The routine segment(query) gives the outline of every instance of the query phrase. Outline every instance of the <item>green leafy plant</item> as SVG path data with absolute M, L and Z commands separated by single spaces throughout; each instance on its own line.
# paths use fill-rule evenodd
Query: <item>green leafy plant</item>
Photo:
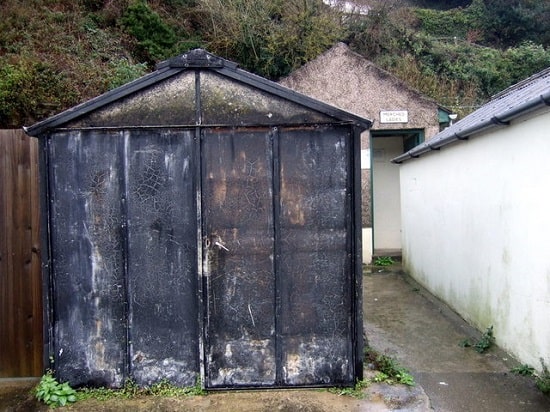
M 523 376 L 532 376 L 534 373 L 534 368 L 526 364 L 522 364 L 522 365 L 512 368 L 510 371 L 515 374 Z
M 44 375 L 43 375 L 39 383 L 35 389 L 35 395 L 38 400 L 43 402 L 47 405 L 53 407 L 60 406 L 64 406 L 69 403 L 74 403 L 77 399 L 76 392 L 67 382 L 63 383 L 59 383 L 53 376 L 53 372 L 49 371 Z
M 350 396 L 359 399 L 364 399 L 366 396 L 364 389 L 368 387 L 371 381 L 367 380 L 361 380 L 356 382 L 356 384 L 352 387 L 337 387 L 328 389 L 329 392 L 340 396 Z
M 461 347 L 465 348 L 469 347 L 473 347 L 479 354 L 483 353 L 492 347 L 495 342 L 495 339 L 493 333 L 493 326 L 490 326 L 482 335 L 478 341 L 474 342 L 468 338 L 462 340 L 457 344 Z
M 384 256 L 382 257 L 378 257 L 374 262 L 375 265 L 378 266 L 389 266 L 394 264 L 395 262 L 393 258 L 388 256 Z
M 416 385 L 413 377 L 406 368 L 402 367 L 398 362 L 389 356 L 377 353 L 376 351 L 369 347 L 365 348 L 365 361 L 373 365 L 374 368 L 379 372 L 374 379 L 375 382 L 384 382 L 389 384 L 393 384 L 397 383 L 412 386 Z
M 545 394 L 550 394 L 550 372 L 547 367 L 545 363 L 543 358 L 540 358 L 541 363 L 542 367 L 542 372 L 534 374 L 535 378 L 535 383 L 538 389 Z
M 83 388 L 79 390 L 77 395 L 79 400 L 93 399 L 101 401 L 112 399 L 130 399 L 139 395 L 142 390 L 132 379 L 127 379 L 121 389 L 114 389 L 101 387 L 99 388 Z
M 396 361 L 389 356 L 380 354 L 371 347 L 365 347 L 364 352 L 364 360 L 372 369 L 376 369 L 377 373 L 373 377 L 359 381 L 352 387 L 341 387 L 329 388 L 328 391 L 335 394 L 345 396 L 350 396 L 355 398 L 362 399 L 366 396 L 364 389 L 368 387 L 371 383 L 402 384 L 410 386 L 415 386 L 414 377 L 403 367 Z
M 547 367 L 545 363 L 543 358 L 540 358 L 541 363 L 542 367 L 542 372 L 538 373 L 535 370 L 535 369 L 527 364 L 523 364 L 513 368 L 511 370 L 512 373 L 523 376 L 533 376 L 535 379 L 535 384 L 538 389 L 545 394 L 550 394 L 550 372 Z
M 479 341 L 474 344 L 473 346 L 475 350 L 479 353 L 483 353 L 489 349 L 494 344 L 495 340 L 493 333 L 493 326 L 490 326 L 483 334 Z
M 206 391 L 202 387 L 200 379 L 197 379 L 195 386 L 191 387 L 178 387 L 174 385 L 167 380 L 164 379 L 152 385 L 147 391 L 148 394 L 155 396 L 166 396 L 170 397 L 185 396 L 192 396 L 205 395 Z

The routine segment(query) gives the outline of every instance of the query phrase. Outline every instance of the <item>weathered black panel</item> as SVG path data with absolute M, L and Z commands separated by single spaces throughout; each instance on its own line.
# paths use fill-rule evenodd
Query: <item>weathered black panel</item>
M 126 340 L 125 295 L 123 244 L 124 240 L 122 195 L 123 179 L 122 139 L 120 132 L 75 132 L 55 134 L 48 142 L 50 165 L 49 177 L 51 188 L 51 227 L 53 286 L 51 300 L 54 312 L 54 341 L 52 345 L 56 371 L 62 381 L 70 381 L 72 385 L 90 384 L 95 385 L 120 386 L 125 378 Z
M 280 205 L 278 270 L 281 304 L 279 324 L 282 338 L 282 363 L 284 384 L 293 385 L 350 383 L 354 381 L 352 317 L 352 307 L 353 291 L 351 259 L 351 216 L 350 187 L 351 183 L 350 148 L 352 141 L 348 127 L 326 127 L 280 130 Z
M 199 343 L 197 269 L 197 219 L 196 210 L 194 146 L 192 131 L 149 131 L 132 131 L 127 134 L 128 172 L 128 229 L 129 241 L 128 255 L 130 318 L 131 375 L 139 385 L 147 385 L 166 378 L 176 385 L 193 386 L 199 373 Z
M 206 355 L 206 382 L 209 387 L 266 386 L 275 384 L 275 287 L 273 263 L 273 241 L 272 154 L 269 130 L 236 130 L 219 129 L 205 132 L 202 138 L 203 212 L 204 256 L 203 272 L 206 279 L 207 295 Z
M 227 78 L 210 72 L 201 72 L 201 91 L 202 119 L 204 125 L 264 125 L 295 124 L 325 122 L 334 122 L 333 118 L 309 108 L 240 83 L 231 81 Z

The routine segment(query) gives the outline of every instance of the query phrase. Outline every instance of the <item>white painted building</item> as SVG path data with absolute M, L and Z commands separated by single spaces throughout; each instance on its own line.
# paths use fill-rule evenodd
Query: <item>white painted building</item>
M 493 324 L 497 344 L 523 362 L 541 369 L 540 357 L 550 365 L 550 188 L 550 68 L 496 95 L 489 103 L 429 140 L 392 160 L 400 165 L 403 261 L 406 272 L 482 331 Z

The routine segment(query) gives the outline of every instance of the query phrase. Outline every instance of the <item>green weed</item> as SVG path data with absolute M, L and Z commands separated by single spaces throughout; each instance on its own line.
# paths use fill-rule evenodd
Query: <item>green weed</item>
M 534 368 L 526 364 L 522 364 L 522 365 L 512 368 L 510 371 L 515 374 L 523 376 L 532 376 L 534 373 Z
M 166 378 L 148 387 L 139 387 L 133 380 L 129 379 L 125 383 L 124 387 L 120 389 L 96 388 L 84 388 L 78 391 L 78 400 L 94 399 L 101 401 L 112 399 L 130 399 L 139 396 L 173 397 L 194 396 L 205 395 L 206 391 L 202 387 L 201 379 L 197 379 L 195 386 L 191 387 L 179 387 L 171 383 Z
M 44 375 L 43 375 L 39 383 L 35 389 L 35 395 L 38 400 L 43 402 L 47 405 L 52 407 L 63 406 L 67 405 L 69 403 L 74 403 L 77 399 L 76 392 L 67 382 L 63 383 L 59 383 L 53 376 L 53 372 L 49 371 Z
M 545 363 L 543 358 L 540 359 L 542 366 L 542 371 L 539 375 L 538 373 L 534 374 L 535 378 L 535 383 L 538 389 L 545 394 L 550 394 L 550 372 L 547 367 Z
M 483 334 L 479 340 L 474 343 L 470 339 L 466 338 L 462 340 L 458 343 L 459 346 L 465 348 L 469 347 L 473 347 L 479 354 L 483 353 L 493 346 L 495 339 L 493 333 L 493 326 L 490 326 Z
M 527 364 L 523 364 L 519 366 L 512 368 L 511 371 L 512 373 L 523 376 L 533 376 L 535 380 L 535 385 L 542 393 L 546 394 L 550 394 L 550 372 L 547 367 L 545 363 L 543 358 L 540 358 L 542 369 L 542 373 L 537 373 L 534 368 Z
M 352 387 L 336 387 L 327 389 L 329 392 L 341 396 L 350 396 L 355 398 L 362 399 L 366 397 L 365 389 L 372 383 L 401 384 L 412 386 L 416 385 L 413 377 L 408 371 L 389 356 L 378 354 L 373 348 L 366 347 L 364 351 L 364 359 L 365 363 L 371 364 L 373 368 L 377 370 L 376 375 L 372 378 L 359 381 Z
M 374 379 L 375 382 L 384 382 L 389 384 L 393 384 L 397 383 L 411 386 L 415 385 L 414 377 L 409 373 L 407 369 L 403 367 L 395 360 L 387 355 L 379 354 L 371 348 L 365 348 L 365 360 L 369 363 L 373 364 L 374 368 L 379 372 Z
M 364 399 L 366 396 L 364 389 L 368 387 L 371 381 L 366 380 L 356 381 L 356 384 L 352 387 L 337 387 L 328 389 L 329 392 L 340 396 L 350 396 L 359 399 Z
M 474 349 L 479 353 L 483 353 L 489 349 L 494 344 L 495 340 L 493 333 L 493 326 L 490 326 L 484 333 L 481 338 L 478 342 L 473 345 Z
M 374 262 L 375 265 L 378 266 L 389 266 L 394 264 L 395 262 L 393 258 L 388 256 L 384 256 L 382 257 L 378 257 Z
M 147 390 L 147 394 L 154 396 L 170 397 L 185 396 L 192 396 L 205 395 L 206 391 L 202 387 L 200 379 L 197 380 L 195 386 L 191 387 L 178 387 L 174 385 L 167 380 L 165 378 L 159 382 L 153 385 Z

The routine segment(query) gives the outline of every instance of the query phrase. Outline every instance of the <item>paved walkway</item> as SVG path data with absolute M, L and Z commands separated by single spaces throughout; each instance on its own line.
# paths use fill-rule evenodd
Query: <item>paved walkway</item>
M 368 343 L 380 352 L 384 352 L 395 358 L 410 371 L 428 396 L 433 410 L 440 412 L 484 411 L 527 412 L 550 412 L 550 396 L 545 396 L 535 387 L 533 379 L 512 374 L 509 369 L 519 364 L 498 348 L 493 348 L 481 355 L 471 348 L 460 347 L 459 343 L 466 338 L 478 339 L 481 335 L 447 307 L 402 273 L 399 267 L 388 270 L 374 269 L 372 274 L 367 268 L 364 278 L 364 318 Z

